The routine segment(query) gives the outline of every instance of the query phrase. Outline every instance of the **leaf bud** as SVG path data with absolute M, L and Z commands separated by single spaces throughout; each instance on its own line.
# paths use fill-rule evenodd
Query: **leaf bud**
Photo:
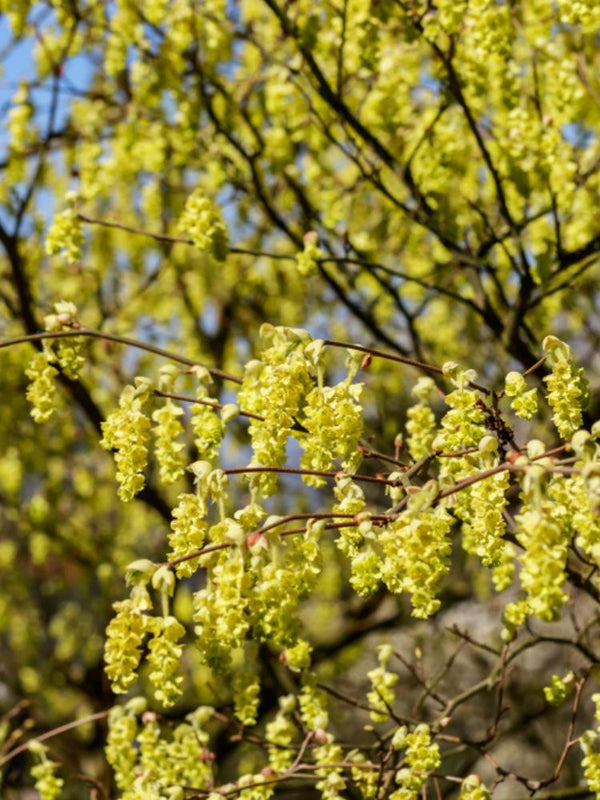
M 408 732 L 406 726 L 400 726 L 395 732 L 392 738 L 391 743 L 394 750 L 398 750 L 403 748 L 405 746 L 406 738 Z
M 498 442 L 495 436 L 487 435 L 483 436 L 478 445 L 478 449 L 480 453 L 491 454 L 496 452 L 498 448 Z
M 290 694 L 279 697 L 279 705 L 282 712 L 289 714 L 293 712 L 296 707 L 296 698 L 294 694 Z
M 126 580 L 128 585 L 133 585 L 142 583 L 146 585 L 158 568 L 158 566 L 148 559 L 139 559 L 132 562 L 126 567 Z
M 213 382 L 212 376 L 208 368 L 202 365 L 195 365 L 189 368 L 189 372 L 197 377 L 200 382 L 209 384 Z
M 529 466 L 526 471 L 527 472 L 527 476 L 530 480 L 539 481 L 543 480 L 547 473 L 546 469 L 541 465 L 536 463 Z
M 571 439 L 571 447 L 578 457 L 583 458 L 593 456 L 595 451 L 595 447 L 591 440 L 591 435 L 586 429 L 580 429 L 574 433 Z
M 240 408 L 235 404 L 231 403 L 229 404 L 225 404 L 221 410 L 221 417 L 223 424 L 240 415 Z
M 147 699 L 143 697 L 132 697 L 125 705 L 125 711 L 135 716 L 138 716 L 144 713 L 147 709 Z
M 237 545 L 242 545 L 246 540 L 246 534 L 242 526 L 238 523 L 232 520 L 229 520 L 227 530 L 224 537 L 227 542 Z
M 559 354 L 566 358 L 570 357 L 571 350 L 569 346 L 558 338 L 552 335 L 547 335 L 542 342 L 542 349 L 547 353 L 551 366 L 556 356 Z
M 170 364 L 160 367 L 160 375 L 158 384 L 160 391 L 167 392 L 172 392 L 173 390 L 175 379 L 180 375 L 180 370 L 177 366 Z
M 136 397 L 143 397 L 148 394 L 152 386 L 152 382 L 150 378 L 143 376 L 136 376 L 134 379 L 135 393 L 134 393 Z
M 172 597 L 174 593 L 176 582 L 175 575 L 171 569 L 167 566 L 163 565 L 156 570 L 152 577 L 152 585 L 154 589 L 165 593 L 169 596 Z
M 209 473 L 213 470 L 213 466 L 210 462 L 201 460 L 194 462 L 189 466 L 189 470 L 193 473 L 197 481 L 201 481 L 206 478 Z
M 531 459 L 537 458 L 543 454 L 546 450 L 545 444 L 539 440 L 533 439 L 527 443 L 526 449 L 527 449 L 527 456 Z
M 307 360 L 312 366 L 316 368 L 321 364 L 325 350 L 325 346 L 323 340 L 319 339 L 315 339 L 307 344 L 304 349 L 304 353 Z

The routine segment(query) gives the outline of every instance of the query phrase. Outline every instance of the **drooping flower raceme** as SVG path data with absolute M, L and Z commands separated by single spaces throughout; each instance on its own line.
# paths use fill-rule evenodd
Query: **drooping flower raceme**
M 166 484 L 171 484 L 177 481 L 184 473 L 184 465 L 182 454 L 185 444 L 177 439 L 183 434 L 183 427 L 178 418 L 183 414 L 183 410 L 168 398 L 166 403 L 161 407 L 153 412 L 152 419 L 155 424 L 153 431 L 156 441 L 155 454 L 160 467 L 159 474 L 161 480 Z
M 289 767 L 293 760 L 295 753 L 293 749 L 289 747 L 297 736 L 298 730 L 292 719 L 292 715 L 297 701 L 294 695 L 287 695 L 279 698 L 279 709 L 275 716 L 266 726 L 266 738 L 268 745 L 269 765 L 277 772 L 283 771 Z
M 252 725 L 256 722 L 260 697 L 260 686 L 258 676 L 255 672 L 245 670 L 234 673 L 233 680 L 233 693 L 234 711 L 237 718 L 243 725 Z
M 54 377 L 58 372 L 51 364 L 47 353 L 41 352 L 34 355 L 25 371 L 26 375 L 31 382 L 27 388 L 26 397 L 32 405 L 31 415 L 35 422 L 41 423 L 47 421 L 54 412 L 55 405 L 54 401 L 56 389 Z
M 85 339 L 81 337 L 64 337 L 66 338 L 48 339 L 44 341 L 44 349 L 52 363 L 57 363 L 61 370 L 71 379 L 77 379 L 85 360 L 82 354 Z M 54 313 L 45 316 L 44 321 L 45 328 L 49 331 L 63 331 L 80 327 L 77 318 L 77 308 L 72 302 L 60 301 L 54 304 Z
M 203 403 L 196 403 L 191 406 L 191 425 L 195 436 L 194 443 L 197 450 L 199 460 L 204 460 L 214 463 L 217 457 L 225 429 L 225 424 L 215 408 Z M 201 382 L 198 386 L 196 395 L 199 400 L 208 399 L 208 390 Z
M 347 379 L 332 387 L 316 387 L 307 395 L 302 425 L 308 430 L 308 434 L 300 437 L 300 442 L 305 451 L 301 458 L 301 466 L 308 470 L 329 470 L 333 465 L 334 459 L 339 457 L 343 468 L 350 472 L 357 468 L 360 460 L 358 442 L 362 433 L 362 418 L 360 400 L 363 389 L 363 383 L 353 383 Z M 305 482 L 310 485 L 319 486 L 326 482 L 319 476 L 305 476 Z
M 517 415 L 525 419 L 530 419 L 536 414 L 538 409 L 537 396 L 537 388 L 533 388 L 529 389 L 525 379 L 521 373 L 515 371 L 511 371 L 506 375 L 505 382 L 505 392 L 507 396 L 513 398 L 511 402 L 511 407 Z
M 296 256 L 299 275 L 308 276 L 314 274 L 318 271 L 318 266 L 317 261 L 323 254 L 318 245 L 318 234 L 314 231 L 309 231 L 304 235 L 303 240 L 304 246 L 302 251 Z
M 381 531 L 379 538 L 385 557 L 381 570 L 381 578 L 393 593 L 410 592 L 413 609 L 413 615 L 424 619 L 436 612 L 441 606 L 437 594 L 442 577 L 448 573 L 451 544 L 449 534 L 454 520 L 442 504 L 431 505 L 438 491 L 437 482 L 431 481 L 410 497 L 407 509 Z
M 254 454 L 249 466 L 279 466 L 284 463 L 286 444 L 302 401 L 311 387 L 310 366 L 304 354 L 304 345 L 310 342 L 310 335 L 289 329 L 277 328 L 264 323 L 261 327 L 261 336 L 266 345 L 260 361 L 252 360 L 246 366 L 242 387 L 238 395 L 240 407 L 264 417 L 264 421 L 252 420 L 249 429 Z M 258 487 L 264 496 L 272 494 L 277 486 L 277 479 L 275 474 L 258 474 L 248 476 L 250 485 Z
M 547 352 L 547 357 L 552 373 L 544 378 L 548 388 L 547 400 L 553 411 L 553 420 L 561 436 L 568 439 L 582 424 L 582 410 L 586 403 L 589 395 L 589 389 L 582 369 L 575 366 L 572 352 L 569 346 L 554 336 L 547 336 L 543 342 L 543 349 Z
M 81 221 L 73 208 L 68 208 L 56 214 L 46 236 L 45 248 L 47 255 L 60 255 L 65 264 L 73 264 L 81 259 L 81 249 L 84 239 Z
M 436 430 L 436 420 L 430 402 L 435 390 L 435 385 L 432 379 L 428 377 L 420 377 L 411 392 L 418 398 L 418 402 L 407 410 L 407 418 L 406 429 L 409 435 L 407 441 L 409 451 L 412 458 L 416 461 L 431 453 Z
M 399 789 L 390 794 L 390 800 L 416 800 L 427 780 L 428 774 L 438 768 L 441 763 L 441 759 L 437 743 L 432 741 L 430 728 L 427 724 L 423 723 L 417 725 L 412 732 L 407 732 L 405 728 L 399 728 L 393 738 L 392 744 L 395 749 L 405 749 L 405 760 L 407 766 L 398 770 L 395 777 L 396 783 L 400 785 Z
M 169 544 L 171 549 L 168 555 L 170 561 L 187 555 L 203 546 L 208 528 L 208 523 L 204 518 L 206 507 L 199 499 L 197 495 L 191 494 L 181 494 L 178 498 L 177 506 L 173 510 L 172 514 L 171 531 L 169 535 Z M 198 566 L 198 558 L 181 561 L 175 568 L 178 577 L 189 577 L 195 572 Z
M 370 716 L 373 721 L 379 723 L 387 721 L 394 704 L 395 696 L 394 687 L 398 680 L 398 675 L 387 669 L 387 665 L 393 653 L 391 645 L 382 645 L 378 648 L 378 656 L 379 666 L 368 672 L 367 676 L 371 683 L 371 689 L 366 696 L 371 708 Z
M 228 242 L 227 229 L 220 210 L 205 194 L 202 189 L 196 189 L 187 199 L 184 210 L 178 222 L 178 230 L 182 233 L 190 236 L 194 244 L 199 250 L 210 252 L 217 261 L 224 261 L 228 251 Z
M 183 676 L 178 674 L 183 646 L 177 642 L 185 635 L 185 629 L 175 617 L 168 615 L 163 617 L 146 618 L 146 630 L 151 633 L 152 637 L 148 643 L 148 662 L 151 667 L 149 677 L 154 689 L 154 697 L 167 708 L 172 705 L 181 697 Z
M 59 800 L 62 793 L 63 779 L 56 775 L 56 771 L 58 764 L 50 760 L 47 755 L 48 748 L 37 740 L 31 740 L 28 744 L 29 751 L 37 757 L 38 761 L 31 769 L 31 774 L 35 781 L 35 788 L 39 794 L 40 800 Z
M 117 614 L 111 619 L 106 630 L 105 656 L 106 672 L 115 693 L 127 693 L 137 679 L 137 670 L 141 657 L 141 646 L 147 631 L 145 618 L 142 612 L 130 598 L 114 603 L 113 607 Z
M 151 381 L 146 378 L 135 378 L 135 385 L 126 386 L 120 396 L 118 409 L 111 413 L 102 424 L 103 437 L 100 443 L 104 448 L 115 451 L 115 461 L 117 469 L 116 477 L 120 485 L 118 492 L 120 498 L 125 502 L 130 500 L 144 487 L 144 478 L 143 471 L 147 463 L 148 451 L 147 445 L 150 427 L 150 421 L 143 410 L 151 392 Z

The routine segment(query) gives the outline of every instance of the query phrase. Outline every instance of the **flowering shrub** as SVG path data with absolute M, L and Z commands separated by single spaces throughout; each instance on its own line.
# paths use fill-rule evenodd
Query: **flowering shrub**
M 597 397 L 600 140 L 597 3 L 527 0 L 365 0 L 320 4 L 302 0 L 167 0 L 59 3 L 0 0 L 7 63 L 0 157 L 0 345 L 5 406 L 0 422 L 0 755 L 3 797 L 101 797 L 122 800 L 300 797 L 411 800 L 600 794 L 599 718 L 600 408 Z M 17 83 L 9 77 L 14 52 L 30 62 Z

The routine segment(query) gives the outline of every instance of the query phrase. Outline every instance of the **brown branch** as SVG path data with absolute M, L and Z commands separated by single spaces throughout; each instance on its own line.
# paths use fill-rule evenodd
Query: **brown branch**
M 345 527 L 354 527 L 357 523 L 354 514 L 331 513 L 305 513 L 287 515 L 274 522 L 246 534 L 246 540 L 250 537 L 264 534 L 275 528 L 292 521 L 301 519 L 314 520 L 345 518 L 350 518 L 349 522 L 330 522 L 325 525 L 325 530 L 335 530 Z M 233 543 L 228 542 L 209 545 L 164 563 L 170 568 L 189 560 L 200 557 L 209 553 L 233 547 Z M 307 525 L 294 528 L 280 532 L 281 537 L 299 534 L 307 531 Z M 368 518 L 375 522 L 381 522 L 387 519 L 387 515 L 372 515 Z
M 347 343 L 335 340 L 324 339 L 324 344 L 333 347 L 354 350 L 376 357 L 381 358 L 414 367 L 425 372 L 443 375 L 443 371 L 441 367 L 428 364 L 408 357 L 397 355 L 376 349 L 353 343 Z M 469 381 L 467 385 L 487 395 L 491 393 L 490 389 L 482 385 Z
M 344 470 L 314 470 L 281 466 L 268 467 L 260 466 L 249 466 L 245 467 L 228 469 L 223 470 L 224 474 L 229 475 L 252 473 L 275 473 L 301 475 L 313 475 L 333 479 L 341 475 L 347 474 L 353 480 L 361 482 L 370 482 L 385 485 L 390 485 L 394 486 L 398 484 L 397 479 L 388 479 L 380 477 L 357 474 L 345 473 Z
M 127 225 L 123 223 L 111 220 L 95 218 L 88 215 L 78 210 L 77 215 L 80 220 L 89 224 L 110 228 L 118 229 L 136 235 L 144 236 L 163 243 L 176 244 L 180 243 L 185 245 L 194 246 L 194 241 L 188 238 L 168 235 L 132 226 Z M 285 260 L 296 261 L 296 254 L 281 254 L 238 247 L 229 247 L 228 252 L 232 254 L 247 255 L 258 257 L 266 257 L 277 260 Z
M 80 336 L 110 341 L 154 353 L 170 360 L 189 366 L 199 366 L 204 368 L 212 375 L 238 384 L 242 384 L 242 378 L 206 365 L 173 352 L 132 338 L 104 332 L 98 330 L 82 328 L 74 328 L 69 330 L 55 331 L 45 331 L 29 334 L 0 341 L 0 349 L 26 342 L 39 342 L 46 339 L 71 338 Z
M 65 724 L 37 736 L 25 743 L 15 748 L 0 759 L 0 767 L 3 766 L 21 753 L 27 751 L 29 747 L 29 741 L 43 741 L 57 736 L 68 731 L 97 720 L 105 719 L 108 715 L 109 711 L 101 711 Z
M 223 409 L 226 404 L 224 404 L 211 398 L 196 398 L 175 393 L 163 392 L 159 390 L 154 390 L 154 395 L 161 397 L 174 399 L 183 402 L 203 405 L 218 409 Z M 246 411 L 239 409 L 239 415 L 249 418 L 264 421 L 265 417 L 256 413 Z

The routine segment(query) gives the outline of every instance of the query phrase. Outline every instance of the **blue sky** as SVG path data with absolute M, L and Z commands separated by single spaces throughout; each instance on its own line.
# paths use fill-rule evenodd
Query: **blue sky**
M 51 79 L 46 79 L 39 87 L 35 86 L 36 72 L 34 57 L 35 42 L 33 37 L 26 37 L 14 43 L 10 23 L 6 15 L 0 15 L 0 118 L 5 121 L 10 107 L 11 99 L 22 80 L 33 83 L 32 97 L 37 110 L 36 121 L 46 126 L 46 111 L 50 97 L 50 87 Z M 89 58 L 84 55 L 76 55 L 65 62 L 62 82 L 64 89 L 61 94 L 57 123 L 60 127 L 67 113 L 70 101 L 70 92 L 74 89 L 84 90 L 91 78 L 93 67 Z M 0 157 L 3 157 L 7 142 L 5 123 L 0 128 Z M 51 30 L 55 24 L 54 18 L 46 13 L 40 30 Z

